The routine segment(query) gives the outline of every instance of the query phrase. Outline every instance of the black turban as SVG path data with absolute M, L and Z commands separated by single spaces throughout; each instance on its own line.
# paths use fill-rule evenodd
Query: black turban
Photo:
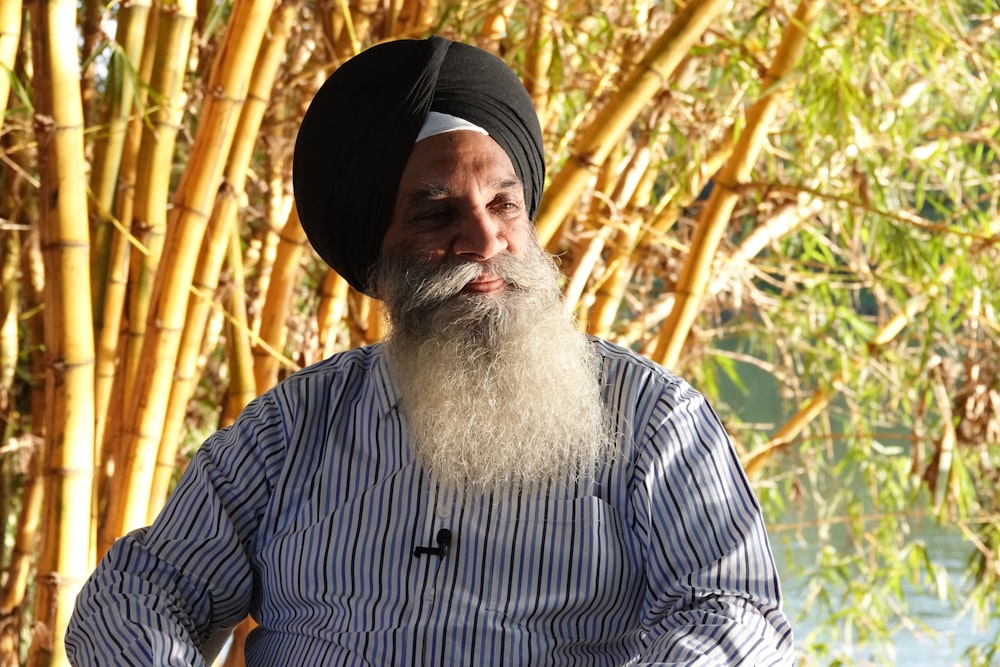
M 319 255 L 357 290 L 370 294 L 369 273 L 381 251 L 382 240 L 393 210 L 400 178 L 417 136 L 429 111 L 455 115 L 485 129 L 507 154 L 524 186 L 529 218 L 534 219 L 544 184 L 544 163 L 541 130 L 529 94 L 512 70 L 499 58 L 479 48 L 433 36 L 425 40 L 398 40 L 374 46 L 341 65 L 319 89 L 304 117 L 296 141 L 293 162 L 293 182 L 296 205 L 305 232 Z

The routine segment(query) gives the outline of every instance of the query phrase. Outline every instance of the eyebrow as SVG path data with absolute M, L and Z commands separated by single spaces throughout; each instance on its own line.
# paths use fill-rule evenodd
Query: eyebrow
M 451 195 L 451 190 L 446 187 L 428 184 L 426 187 L 420 188 L 411 192 L 405 196 L 408 201 L 418 202 L 445 199 Z M 494 180 L 489 186 L 496 190 L 507 190 L 523 188 L 522 182 L 518 178 L 501 177 Z

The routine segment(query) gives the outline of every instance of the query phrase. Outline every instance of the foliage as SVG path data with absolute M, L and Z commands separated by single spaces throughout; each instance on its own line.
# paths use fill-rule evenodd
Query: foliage
M 32 518 L 19 512 L 34 476 L 27 454 L 47 437 L 44 327 L 94 331 L 98 412 L 93 441 L 75 443 L 97 451 L 94 531 L 110 531 L 106 510 L 120 499 L 143 428 L 139 404 L 172 406 L 159 422 L 150 455 L 181 470 L 193 446 L 226 419 L 222 406 L 242 391 L 250 345 L 258 394 L 282 376 L 333 351 L 379 339 L 382 328 L 377 304 L 350 291 L 309 252 L 295 254 L 287 244 L 300 234 L 290 195 L 290 152 L 299 118 L 317 85 L 339 61 L 376 40 L 438 32 L 494 50 L 522 73 L 539 108 L 550 162 L 548 200 L 557 201 L 564 175 L 586 163 L 588 178 L 548 243 L 565 268 L 567 300 L 587 329 L 657 357 L 664 338 L 682 336 L 682 352 L 671 365 L 709 395 L 731 432 L 772 522 L 776 539 L 803 554 L 787 573 L 804 581 L 810 617 L 822 622 L 797 638 L 803 664 L 893 663 L 898 633 L 927 634 L 907 602 L 922 593 L 996 628 L 1000 598 L 1000 292 L 1000 3 L 956 1 L 839 0 L 817 6 L 816 19 L 796 20 L 795 5 L 747 0 L 714 10 L 711 0 L 681 4 L 715 14 L 675 66 L 656 71 L 663 81 L 615 137 L 596 122 L 627 95 L 629 78 L 670 47 L 656 41 L 673 28 L 681 5 L 655 2 L 310 2 L 291 0 L 276 5 L 262 38 L 250 35 L 245 2 L 83 3 L 78 26 L 87 164 L 77 165 L 88 184 L 93 319 L 45 325 L 38 220 L 44 220 L 34 91 L 47 72 L 32 50 L 31 20 L 0 31 L 22 37 L 12 56 L 0 36 L 0 65 L 12 73 L 0 134 L 0 371 L 0 423 L 5 527 L 0 642 L 10 636 L 20 656 L 30 617 L 30 591 L 13 591 L 15 529 Z M 669 320 L 718 196 L 736 195 L 717 246 L 707 248 L 710 270 L 691 329 L 670 330 Z M 148 341 L 167 339 L 151 290 L 179 290 L 187 304 L 175 361 L 161 362 Z M 971 556 L 959 581 L 920 536 L 927 525 L 952 533 Z M 805 31 L 804 50 L 780 80 L 768 78 L 793 27 Z M 253 77 L 224 68 L 239 38 L 258 58 Z M 762 143 L 746 142 L 756 104 L 774 95 Z M 222 98 L 242 110 L 241 126 L 220 131 L 215 113 Z M 990 665 L 1000 654 L 1000 636 L 966 655 L 969 665 Z M 182 240 L 198 258 L 190 277 L 161 284 L 183 260 Z M 243 100 L 219 94 L 241 76 L 257 87 Z M 753 168 L 737 182 L 721 181 L 722 167 L 744 160 Z M 183 71 L 176 93 L 162 83 L 172 62 Z M 189 208 L 205 215 L 203 231 L 181 238 L 197 226 L 183 217 Z M 589 145 L 611 146 L 606 156 L 590 163 Z M 192 204 L 193 192 L 211 193 L 207 211 Z M 167 395 L 153 393 L 158 373 L 167 373 Z M 257 124 L 248 118 L 255 99 L 265 105 Z M 280 56 L 270 76 L 265 61 L 268 47 Z M 289 290 L 268 289 L 286 275 L 294 276 Z

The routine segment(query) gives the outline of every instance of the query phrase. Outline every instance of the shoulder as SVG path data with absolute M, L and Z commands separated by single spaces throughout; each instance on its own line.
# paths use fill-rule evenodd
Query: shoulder
M 251 401 L 242 412 L 236 424 L 255 429 L 279 429 L 286 432 L 303 419 L 320 419 L 333 406 L 344 400 L 353 401 L 362 400 L 373 406 L 391 406 L 391 386 L 379 345 L 371 345 L 340 352 L 313 364 L 290 375 Z
M 321 378 L 328 378 L 354 370 L 371 371 L 377 366 L 381 357 L 381 347 L 378 343 L 348 350 L 334 354 L 320 361 L 314 363 L 294 373 L 284 380 L 280 384 L 308 382 Z
M 374 344 L 337 353 L 296 372 L 286 378 L 266 393 L 275 398 L 286 397 L 294 397 L 298 398 L 318 392 L 328 399 L 332 393 L 338 393 L 353 387 L 369 384 L 381 384 L 388 381 L 380 345 Z
M 591 337 L 591 343 L 600 360 L 600 376 L 604 400 L 614 413 L 628 416 L 628 421 L 635 425 L 656 425 L 679 419 L 693 418 L 699 421 L 715 422 L 717 418 L 704 396 L 688 382 L 668 369 L 632 350 L 602 339 Z
M 604 382 L 626 382 L 639 383 L 651 389 L 655 387 L 661 389 L 669 387 L 680 389 L 690 389 L 690 385 L 670 370 L 633 350 L 600 338 L 589 336 L 590 343 L 601 362 L 601 374 Z

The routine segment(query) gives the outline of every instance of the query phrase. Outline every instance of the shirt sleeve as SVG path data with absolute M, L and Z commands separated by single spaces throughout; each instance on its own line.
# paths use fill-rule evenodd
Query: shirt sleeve
M 741 467 L 726 431 L 704 397 L 684 382 L 673 379 L 656 405 L 640 441 L 632 497 L 636 528 L 644 550 L 648 582 L 643 607 L 643 623 L 649 643 L 638 664 L 783 666 L 794 664 L 791 626 L 781 608 L 779 581 L 758 502 Z
M 267 413 L 275 407 L 265 396 L 250 404 L 234 425 L 215 434 L 197 451 L 164 508 L 151 526 L 131 532 L 111 547 L 79 594 L 64 642 L 72 665 L 199 666 L 206 664 L 199 650 L 219 628 L 234 626 L 247 615 L 254 586 L 248 552 L 269 497 L 276 456 L 283 439 L 279 418 Z

